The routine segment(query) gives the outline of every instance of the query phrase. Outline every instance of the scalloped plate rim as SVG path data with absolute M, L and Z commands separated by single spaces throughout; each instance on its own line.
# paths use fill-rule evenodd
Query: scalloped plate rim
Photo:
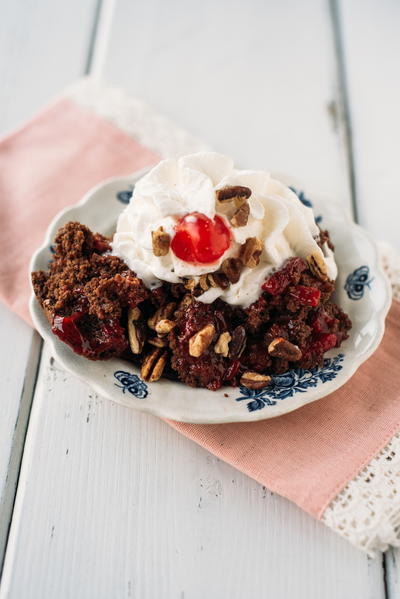
M 356 230 L 369 242 L 374 254 L 374 267 L 385 283 L 386 301 L 376 313 L 379 325 L 372 344 L 349 363 L 340 372 L 340 376 L 325 387 L 321 385 L 301 394 L 301 402 L 298 394 L 280 401 L 279 405 L 287 404 L 279 414 L 272 414 L 268 408 L 251 412 L 245 410 L 229 415 L 221 414 L 210 416 L 192 414 L 190 408 L 183 408 L 177 413 L 168 409 L 168 402 L 154 405 L 149 401 L 127 401 L 122 393 L 120 397 L 114 396 L 101 384 L 89 377 L 85 378 L 73 368 L 73 361 L 77 359 L 87 361 L 86 359 L 75 355 L 70 349 L 72 360 L 64 357 L 62 343 L 52 334 L 47 321 L 43 324 L 43 313 L 32 290 L 29 302 L 30 313 L 37 330 L 45 340 L 50 343 L 57 361 L 69 372 L 88 383 L 98 394 L 116 403 L 164 418 L 182 422 L 202 424 L 237 422 L 253 422 L 280 416 L 295 410 L 307 404 L 325 397 L 348 382 L 357 370 L 375 351 L 381 342 L 385 328 L 385 319 L 391 304 L 391 290 L 390 283 L 385 275 L 379 260 L 379 251 L 371 234 L 353 220 L 346 206 L 321 194 L 314 194 L 322 199 L 329 198 L 329 204 L 339 211 L 350 227 Z M 150 169 L 145 168 L 131 174 L 107 178 L 93 187 L 76 203 L 65 208 L 54 217 L 48 226 L 43 244 L 34 252 L 29 265 L 29 277 L 43 253 L 47 252 L 59 224 L 69 212 L 82 208 L 89 204 L 103 188 L 121 180 L 121 186 L 134 183 Z M 203 389 L 194 389 L 172 381 L 164 381 L 168 384 L 175 385 L 178 391 L 184 390 L 202 392 L 210 398 L 216 393 L 239 393 L 239 387 L 224 387 L 216 392 Z M 136 365 L 124 361 L 132 371 L 137 372 Z

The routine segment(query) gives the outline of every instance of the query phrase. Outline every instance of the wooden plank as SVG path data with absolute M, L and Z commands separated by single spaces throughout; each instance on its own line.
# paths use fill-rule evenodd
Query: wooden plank
M 339 4 L 341 17 L 343 46 L 346 61 L 347 81 L 353 141 L 356 189 L 360 222 L 378 238 L 391 243 L 400 251 L 400 237 L 398 231 L 398 223 L 400 216 L 398 184 L 398 175 L 400 124 L 399 108 L 400 104 L 399 66 L 400 46 L 399 26 L 400 20 L 400 3 L 395 0 L 384 0 L 378 4 L 372 0 L 355 0 L 348 2 L 341 0 Z
M 103 27 L 102 43 L 96 50 L 94 62 L 98 73 L 102 73 L 107 80 L 142 98 L 155 108 L 218 150 L 233 156 L 239 165 L 252 168 L 265 168 L 277 173 L 286 173 L 299 180 L 309 189 L 314 188 L 350 204 L 345 145 L 345 131 L 343 125 L 329 6 L 324 0 L 311 0 L 301 3 L 291 0 L 259 2 L 255 0 L 246 3 L 235 1 L 228 5 L 208 0 L 185 6 L 178 0 L 171 0 L 167 3 L 156 0 L 134 3 L 127 0 L 120 0 L 116 5 L 111 28 Z M 103 48 L 108 42 L 108 52 Z
M 78 0 L 72 0 L 67 3 L 53 3 L 48 0 L 38 0 L 30 3 L 12 2 L 3 8 L 0 23 L 0 131 L 3 135 L 29 117 L 55 93 L 77 76 L 84 73 L 90 42 L 90 32 L 95 18 L 96 0 L 88 0 L 83 3 Z M 0 573 L 9 529 L 28 419 L 39 360 L 41 344 L 39 337 L 24 323 L 4 306 L 0 304 L 0 358 L 2 366 L 2 396 L 0 404 Z
M 33 406 L 2 584 L 2 596 L 10 599 L 23 597 L 29 587 L 31 599 L 80 597 L 85 598 L 136 597 L 142 599 L 158 597 L 188 597 L 195 599 L 228 597 L 241 599 L 255 597 L 330 599 L 383 598 L 380 560 L 368 561 L 365 555 L 286 501 L 270 492 L 178 434 L 161 421 L 100 399 L 86 386 L 59 368 L 45 347 Z
M 49 0 L 37 0 L 33 2 L 8 2 L 7 7 L 3 7 L 0 22 L 0 75 L 1 79 L 0 92 L 0 132 L 8 131 L 21 123 L 28 118 L 54 95 L 60 92 L 63 87 L 85 72 L 91 43 L 91 33 L 96 13 L 97 0 L 70 0 L 66 2 L 53 2 Z
M 21 319 L 10 313 L 6 307 L 0 304 L 0 361 L 2 365 L 2 395 L 0 405 L 0 572 L 2 567 L 4 554 L 12 512 L 27 426 L 40 354 L 41 343 L 38 335 L 31 330 Z
M 400 126 L 400 86 L 399 75 L 400 37 L 398 32 L 400 20 L 400 4 L 394 0 L 385 0 L 378 4 L 370 0 L 355 0 L 348 2 L 340 1 L 340 12 L 344 54 L 346 62 L 348 94 L 351 116 L 356 188 L 360 222 L 370 230 L 376 238 L 391 243 L 400 252 L 400 237 L 398 231 L 400 212 L 398 188 L 398 169 Z M 400 549 L 392 549 L 385 554 L 387 596 L 394 599 L 400 597 Z

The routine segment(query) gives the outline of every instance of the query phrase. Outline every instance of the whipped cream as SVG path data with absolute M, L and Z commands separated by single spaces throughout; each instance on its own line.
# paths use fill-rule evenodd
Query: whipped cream
M 196 278 L 203 274 L 217 272 L 227 257 L 238 257 L 241 245 L 249 238 L 256 237 L 264 244 L 259 264 L 254 268 L 243 267 L 239 281 L 225 290 L 213 287 L 198 297 L 199 301 L 210 303 L 219 297 L 230 304 L 247 307 L 259 298 L 262 284 L 271 272 L 280 268 L 288 258 L 297 256 L 306 260 L 311 254 L 320 263 L 325 264 L 327 276 L 331 279 L 336 279 L 337 269 L 333 253 L 325 243 L 321 250 L 316 241 L 320 233 L 312 209 L 303 205 L 294 192 L 284 184 L 272 178 L 268 172 L 235 169 L 232 160 L 226 156 L 210 152 L 204 152 L 173 159 L 163 160 L 136 183 L 130 203 L 120 215 L 112 245 L 112 252 L 123 260 L 149 288 L 159 287 L 163 281 L 178 283 L 188 278 Z M 173 238 L 177 219 L 194 212 L 200 212 L 212 219 L 217 215 L 224 219 L 232 234 L 231 244 L 219 260 L 211 264 L 192 264 L 179 259 L 170 248 L 166 256 L 154 256 L 152 245 L 152 233 L 161 227 Z M 229 222 L 233 208 L 230 202 L 223 203 L 216 200 L 216 190 L 229 186 L 247 186 L 252 192 L 249 199 L 250 213 L 246 226 L 232 227 Z

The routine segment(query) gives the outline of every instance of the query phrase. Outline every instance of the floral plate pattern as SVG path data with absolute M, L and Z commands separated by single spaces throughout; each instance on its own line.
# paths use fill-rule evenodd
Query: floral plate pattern
M 336 300 L 349 315 L 353 322 L 350 338 L 339 349 L 328 352 L 321 368 L 295 369 L 281 375 L 273 375 L 270 386 L 261 390 L 226 387 L 216 392 L 189 388 L 180 383 L 166 380 L 150 383 L 142 381 L 136 366 L 120 359 L 98 362 L 91 362 L 75 354 L 52 334 L 48 323 L 33 293 L 30 302 L 31 315 L 38 330 L 46 341 L 50 343 L 55 357 L 68 370 L 85 380 L 101 395 L 125 406 L 139 409 L 163 417 L 185 422 L 210 423 L 253 421 L 279 416 L 325 396 L 346 383 L 360 365 L 375 351 L 383 335 L 385 317 L 391 302 L 390 286 L 380 265 L 376 246 L 367 233 L 352 221 L 343 207 L 313 194 L 312 203 L 319 222 L 330 231 L 336 250 L 335 254 L 339 269 L 336 294 Z M 45 269 L 52 257 L 52 241 L 58 228 L 70 220 L 77 220 L 104 234 L 112 234 L 119 214 L 131 198 L 135 182 L 143 175 L 143 171 L 131 176 L 111 179 L 102 183 L 89 192 L 77 205 L 66 209 L 55 218 L 48 229 L 45 241 L 32 258 L 30 270 Z M 310 206 L 311 200 L 301 191 L 296 191 L 301 201 Z

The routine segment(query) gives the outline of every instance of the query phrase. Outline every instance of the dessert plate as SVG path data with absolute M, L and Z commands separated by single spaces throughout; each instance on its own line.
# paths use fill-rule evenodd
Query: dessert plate
M 37 330 L 51 346 L 55 357 L 65 368 L 87 382 L 101 395 L 125 406 L 142 410 L 164 418 L 195 423 L 249 422 L 275 417 L 297 409 L 308 403 L 319 399 L 331 393 L 347 382 L 357 369 L 377 348 L 383 335 L 385 317 L 391 302 L 390 285 L 380 265 L 377 248 L 371 237 L 348 216 L 343 206 L 334 203 L 328 198 L 312 196 L 314 212 L 322 227 L 328 229 L 336 249 L 335 255 L 339 271 L 335 301 L 349 314 L 353 324 L 349 339 L 338 349 L 332 350 L 327 354 L 322 367 L 309 370 L 293 369 L 282 375 L 274 375 L 269 386 L 260 390 L 251 390 L 244 387 L 225 387 L 215 392 L 204 389 L 193 389 L 181 383 L 164 380 L 149 384 L 142 380 L 138 369 L 134 364 L 120 359 L 93 362 L 75 354 L 69 347 L 52 334 L 50 326 L 33 292 L 30 301 L 30 311 Z M 76 205 L 66 209 L 55 218 L 49 227 L 43 244 L 32 257 L 30 271 L 46 269 L 52 256 L 52 242 L 58 228 L 70 221 L 79 221 L 95 231 L 108 235 L 114 232 L 118 215 L 130 200 L 135 182 L 145 173 L 142 171 L 131 176 L 110 179 L 95 187 Z M 297 190 L 300 200 L 310 206 L 310 199 Z

